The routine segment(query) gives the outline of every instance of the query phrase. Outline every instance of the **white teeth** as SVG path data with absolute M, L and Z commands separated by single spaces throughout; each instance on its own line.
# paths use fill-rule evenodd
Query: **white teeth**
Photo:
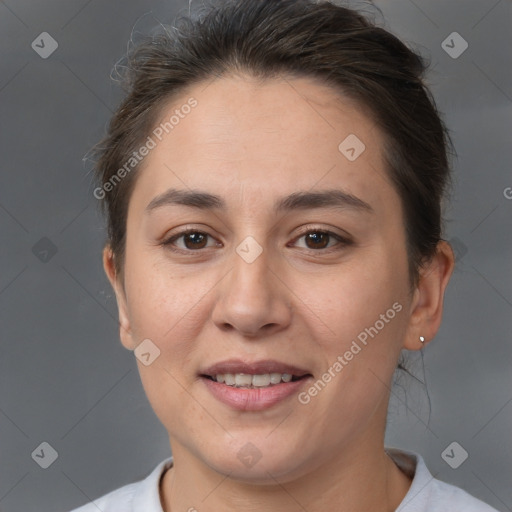
M 232 374 L 225 374 L 224 376 L 224 380 L 226 385 L 234 386 L 235 384 L 235 376 Z
M 270 382 L 273 384 L 279 384 L 281 381 L 281 374 L 279 373 L 271 373 L 270 376 Z
M 251 386 L 252 384 L 252 375 L 246 374 L 235 374 L 235 385 L 238 387 L 247 386 Z
M 239 373 L 235 374 L 216 374 L 213 379 L 220 383 L 223 383 L 229 386 L 240 387 L 266 387 L 284 382 L 286 383 L 291 381 L 293 377 L 291 374 L 282 373 L 276 373 L 252 375 L 250 374 Z
M 271 381 L 270 376 L 270 374 L 266 374 L 262 375 L 256 375 L 252 376 L 252 385 L 255 387 L 265 387 L 269 386 Z

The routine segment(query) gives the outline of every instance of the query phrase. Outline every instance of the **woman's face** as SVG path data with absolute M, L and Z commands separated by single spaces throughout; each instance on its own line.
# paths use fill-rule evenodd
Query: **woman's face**
M 228 77 L 197 85 L 161 112 L 163 123 L 179 110 L 179 122 L 151 134 L 156 146 L 145 157 L 129 204 L 123 288 L 117 287 L 124 346 L 133 349 L 146 340 L 136 352 L 142 381 L 153 408 L 169 432 L 175 459 L 188 456 L 234 478 L 263 482 L 279 477 L 283 482 L 329 462 L 382 444 L 389 390 L 397 359 L 410 326 L 415 294 L 410 293 L 402 204 L 385 171 L 382 134 L 357 106 L 325 86 L 309 79 L 275 80 L 257 84 L 248 78 Z M 196 107 L 181 109 L 192 96 L 197 102 Z

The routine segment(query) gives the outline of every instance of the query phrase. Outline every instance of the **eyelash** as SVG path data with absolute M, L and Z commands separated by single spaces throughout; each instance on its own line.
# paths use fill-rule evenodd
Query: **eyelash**
M 334 239 L 338 242 L 333 246 L 325 248 L 315 249 L 305 248 L 305 250 L 314 253 L 320 253 L 318 252 L 328 253 L 336 251 L 348 246 L 352 245 L 353 241 L 347 238 L 328 230 L 317 228 L 308 228 L 292 241 L 294 243 L 307 235 L 312 233 L 326 235 Z M 173 235 L 162 243 L 161 245 L 176 253 L 183 254 L 197 253 L 201 252 L 203 248 L 197 249 L 182 249 L 174 247 L 173 245 L 176 241 L 185 236 L 191 234 L 199 234 L 204 235 L 209 238 L 214 238 L 206 232 L 195 229 L 188 229 Z

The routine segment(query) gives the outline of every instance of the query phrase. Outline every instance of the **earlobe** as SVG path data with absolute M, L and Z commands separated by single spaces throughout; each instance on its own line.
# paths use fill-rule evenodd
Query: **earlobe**
M 107 244 L 103 250 L 103 266 L 108 279 L 115 293 L 118 309 L 120 336 L 121 341 L 124 347 L 133 351 L 134 345 L 126 300 L 126 296 L 120 278 L 117 274 L 114 259 L 114 255 L 110 246 Z
M 454 253 L 448 242 L 440 241 L 437 246 L 436 252 L 431 261 L 420 270 L 420 276 L 413 297 L 408 328 L 403 347 L 409 350 L 420 350 L 435 336 L 440 326 L 443 312 L 444 294 L 454 267 Z

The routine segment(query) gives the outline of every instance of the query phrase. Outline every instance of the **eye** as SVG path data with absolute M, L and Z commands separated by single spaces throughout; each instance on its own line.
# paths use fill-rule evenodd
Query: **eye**
M 192 229 L 190 229 L 173 235 L 161 244 L 173 251 L 183 253 L 221 246 L 222 244 L 215 240 L 212 236 L 207 233 Z M 330 231 L 318 229 L 310 229 L 294 240 L 290 245 L 296 246 L 315 251 L 334 249 L 335 250 L 351 244 L 350 240 Z
M 209 234 L 195 230 L 188 230 L 174 235 L 164 242 L 163 245 L 168 246 L 171 250 L 182 251 L 198 250 L 217 245 L 219 243 L 207 244 L 213 239 Z
M 315 229 L 316 230 L 310 230 L 294 240 L 294 245 L 311 250 L 315 250 L 330 249 L 337 246 L 343 247 L 350 244 L 350 241 L 332 232 L 328 231 Z M 302 239 L 304 243 L 297 243 Z

